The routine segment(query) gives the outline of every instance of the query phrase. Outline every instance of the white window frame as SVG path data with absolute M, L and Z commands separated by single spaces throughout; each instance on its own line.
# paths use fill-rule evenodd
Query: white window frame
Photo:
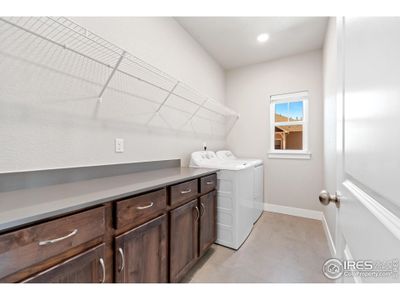
M 309 150 L 308 138 L 309 132 L 308 128 L 309 118 L 309 100 L 308 91 L 303 91 L 299 92 L 275 95 L 270 96 L 270 150 L 268 154 L 269 158 L 299 159 L 311 159 L 311 154 Z M 275 149 L 275 126 L 284 126 L 286 125 L 303 125 L 303 129 L 302 140 L 303 150 L 283 150 Z M 275 122 L 275 105 L 281 103 L 300 102 L 299 101 L 303 102 L 303 121 L 281 122 Z

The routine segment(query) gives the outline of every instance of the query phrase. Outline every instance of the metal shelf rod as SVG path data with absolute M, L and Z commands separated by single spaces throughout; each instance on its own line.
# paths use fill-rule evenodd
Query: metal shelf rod
M 173 93 L 176 87 L 178 86 L 179 82 L 177 82 L 173 87 L 171 90 L 160 105 L 159 106 L 156 111 L 157 112 L 159 112 L 164 105 L 168 100 Z
M 203 102 L 201 104 L 186 97 L 173 92 L 180 81 L 173 79 L 169 76 L 164 75 L 165 73 L 139 59 L 134 56 L 133 57 L 143 63 L 150 66 L 160 72 L 161 74 L 157 73 L 153 70 L 151 70 L 130 59 L 129 54 L 124 51 L 122 55 L 116 51 L 100 43 L 93 39 L 89 40 L 120 56 L 118 61 L 114 68 L 110 65 L 74 49 L 52 39 L 37 33 L 29 29 L 9 21 L 1 16 L 0 20 L 8 24 L 44 40 L 58 46 L 63 49 L 68 50 L 89 60 L 108 68 L 113 68 L 112 72 L 109 77 L 100 93 L 99 98 L 103 95 L 115 73 L 118 72 L 125 75 L 150 85 L 167 93 L 167 100 L 172 95 L 187 101 L 197 106 L 196 111 L 191 115 L 190 120 L 195 117 L 198 112 L 202 108 L 210 112 L 224 117 L 227 116 L 232 115 L 238 118 L 238 115 L 229 109 L 224 107 L 223 110 L 229 110 L 229 113 L 222 113 L 205 106 L 206 101 L 207 102 L 213 103 L 218 106 L 222 106 L 217 102 L 207 99 Z M 123 70 L 119 69 L 121 63 L 123 58 L 159 76 L 171 80 L 175 80 L 175 86 L 170 90 L 145 79 L 141 78 Z M 88 39 L 87 35 L 84 35 L 76 30 L 68 27 L 64 24 L 57 21 L 52 18 L 48 18 L 51 20 L 71 31 L 87 39 Z M 184 84 L 189 89 L 198 94 L 196 91 Z M 164 100 L 158 110 L 167 102 Z M 69 21 L 77 26 L 74 22 Z M 90 33 L 91 34 L 97 37 L 97 35 Z M 145 100 L 149 99 L 143 98 Z M 119 47 L 115 46 L 119 49 Z
M 64 44 L 59 43 L 53 40 L 36 33 L 35 32 L 21 26 L 17 24 L 10 22 L 4 18 L 0 17 L 0 21 L 1 20 L 8 24 L 16 27 L 19 29 L 29 33 L 35 36 L 45 40 L 58 46 L 62 48 L 70 51 L 74 53 L 82 56 L 88 59 L 107 67 L 111 68 L 112 67 L 108 64 L 104 63 L 94 58 L 84 54 L 80 52 L 68 47 Z
M 87 33 L 90 31 L 85 30 L 86 34 L 86 35 L 72 28 L 68 27 L 64 24 L 60 22 L 56 19 L 52 17 L 48 17 L 49 19 L 63 27 L 81 36 L 86 39 L 89 39 Z M 91 41 L 95 43 L 101 47 L 105 48 L 110 51 L 115 53 L 115 54 L 119 56 L 123 53 L 118 53 L 118 52 L 100 43 L 94 39 L 90 39 Z M 124 50 L 123 52 L 125 52 Z
M 152 86 L 164 91 L 168 93 L 170 92 L 168 89 L 164 88 L 146 80 L 131 74 L 125 71 L 118 69 L 117 72 L 119 72 L 127 76 L 134 78 L 138 80 L 146 83 Z M 197 106 L 198 106 L 202 105 L 188 98 L 173 92 L 170 94 L 173 95 L 189 102 Z M 206 107 L 202 107 L 205 109 L 213 113 L 223 116 L 225 116 L 225 114 L 215 111 Z M 217 104 L 215 105 L 221 105 L 219 104 L 215 103 Z
M 205 100 L 202 104 L 197 107 L 197 108 L 192 114 L 181 127 L 183 127 L 187 125 L 187 123 L 189 123 L 196 115 L 203 106 L 208 100 L 209 99 L 205 99 Z
M 145 64 L 156 70 L 160 73 L 153 72 L 155 71 L 145 67 L 134 61 L 128 56 L 126 56 L 125 59 L 157 75 L 165 78 L 171 81 L 175 81 L 174 79 L 169 76 L 169 75 L 157 68 L 136 57 L 134 58 L 141 62 L 139 63 Z M 48 18 L 67 29 L 70 30 L 86 39 L 89 39 L 87 35 L 85 35 L 74 29 L 68 27 L 64 24 L 58 21 L 58 20 L 51 17 L 48 17 Z M 95 39 L 91 39 L 89 40 L 95 43 L 101 47 L 105 48 L 119 56 L 122 54 L 120 53 L 115 50 L 114 50 L 107 46 L 100 43 L 96 40 Z M 103 39 L 102 38 L 91 32 L 89 33 L 91 34 L 101 39 Z M 72 23 L 80 27 L 79 25 L 74 22 L 70 20 L 68 20 Z M 116 48 L 120 49 L 119 47 L 112 44 L 111 45 L 116 47 Z M 126 53 L 126 51 L 121 49 L 122 51 Z M 90 32 L 88 31 L 86 30 L 86 32 Z
M 101 102 L 102 98 L 102 97 L 111 80 L 119 66 L 123 58 L 124 58 L 125 52 L 123 52 L 120 57 L 113 69 L 107 80 L 104 85 L 98 97 Z

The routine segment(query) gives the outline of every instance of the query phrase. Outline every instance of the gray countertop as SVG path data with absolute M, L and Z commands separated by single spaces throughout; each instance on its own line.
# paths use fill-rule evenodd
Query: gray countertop
M 0 193 L 0 232 L 39 220 L 71 212 L 121 198 L 137 194 L 183 181 L 213 173 L 218 169 L 184 168 L 177 167 L 157 170 L 133 173 L 125 175 L 107 177 L 62 184 L 53 185 L 37 188 L 19 190 L 8 192 Z

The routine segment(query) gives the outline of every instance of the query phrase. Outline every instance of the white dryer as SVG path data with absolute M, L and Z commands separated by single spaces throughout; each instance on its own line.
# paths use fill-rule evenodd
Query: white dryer
M 216 156 L 222 160 L 227 162 L 231 162 L 235 161 L 239 163 L 247 164 L 251 166 L 253 170 L 253 185 L 254 189 L 253 202 L 253 221 L 254 223 L 258 220 L 262 213 L 264 209 L 264 167 L 262 159 L 249 159 L 237 158 L 231 151 L 227 150 L 216 151 Z
M 253 226 L 253 188 L 254 190 L 253 169 L 249 165 L 241 162 L 228 161 L 224 161 L 218 158 L 214 152 L 210 151 L 198 151 L 191 154 L 190 167 L 213 168 L 218 168 L 217 177 L 218 182 L 217 187 L 217 238 L 216 243 L 235 249 L 239 249 L 250 233 Z

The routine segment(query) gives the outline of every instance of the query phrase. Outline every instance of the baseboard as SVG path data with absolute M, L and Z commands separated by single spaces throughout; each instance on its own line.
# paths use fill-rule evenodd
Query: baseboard
M 328 244 L 329 249 L 332 257 L 337 257 L 336 249 L 335 244 L 332 237 L 329 227 L 326 220 L 325 216 L 323 214 L 322 223 L 323 227 L 326 237 Z
M 264 211 L 280 213 L 295 216 L 301 217 L 318 220 L 322 220 L 323 216 L 323 214 L 321 211 L 311 210 L 293 207 L 277 205 L 268 203 L 264 203 Z
M 322 211 L 311 210 L 293 207 L 284 206 L 267 203 L 264 203 L 264 211 L 279 213 L 295 216 L 318 220 L 322 222 L 323 227 L 328 244 L 329 249 L 331 253 L 332 257 L 336 257 L 336 250 L 334 242 L 331 234 L 326 220 Z

